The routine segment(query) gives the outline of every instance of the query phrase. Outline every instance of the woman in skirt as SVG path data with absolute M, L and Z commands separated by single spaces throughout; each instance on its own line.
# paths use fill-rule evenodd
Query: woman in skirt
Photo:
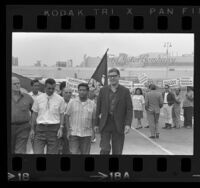
M 145 102 L 142 90 L 141 88 L 136 88 L 135 92 L 132 98 L 133 105 L 134 115 L 135 119 L 137 119 L 137 124 L 136 129 L 141 129 L 142 127 L 141 119 L 143 118 L 143 113 Z

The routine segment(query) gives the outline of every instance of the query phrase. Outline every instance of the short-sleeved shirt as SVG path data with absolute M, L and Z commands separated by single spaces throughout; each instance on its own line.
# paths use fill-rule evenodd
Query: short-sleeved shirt
M 12 107 L 11 111 L 12 111 L 11 123 L 14 124 L 22 124 L 30 121 L 31 117 L 30 111 L 32 107 L 34 101 L 33 100 L 31 96 L 25 93 L 20 92 L 20 98 L 16 102 L 13 98 L 12 101 Z
M 142 95 L 133 95 L 132 100 L 133 106 L 133 110 L 143 111 L 143 106 L 145 103 L 144 96 Z
M 65 103 L 63 98 L 57 94 L 55 93 L 50 96 L 49 96 L 45 93 L 43 93 L 35 99 L 32 109 L 33 111 L 38 113 L 37 120 L 36 119 L 37 124 L 59 124 L 60 122 L 60 116 L 63 112 L 64 114 L 65 107 Z
M 81 102 L 79 98 L 74 98 L 76 99 L 71 99 L 69 103 L 68 104 L 66 113 L 69 117 L 69 120 L 70 134 L 74 136 L 81 136 L 79 137 L 91 136 L 92 134 L 92 130 L 93 126 L 92 123 L 95 118 L 96 109 L 96 105 L 92 100 L 88 99 L 84 102 Z
M 33 98 L 34 101 L 40 94 L 41 96 L 42 92 L 38 91 L 37 95 L 34 95 L 33 92 L 29 92 L 28 94 Z

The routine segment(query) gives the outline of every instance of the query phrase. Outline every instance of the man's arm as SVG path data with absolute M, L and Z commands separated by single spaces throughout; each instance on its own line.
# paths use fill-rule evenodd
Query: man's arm
M 95 126 L 99 126 L 99 117 L 101 110 L 101 106 L 102 100 L 101 102 L 102 94 L 102 89 L 100 89 L 99 95 L 97 99 L 96 112 L 95 121 L 94 125 L 95 123 Z
M 67 133 L 67 137 L 69 140 L 70 132 L 70 126 L 69 119 L 69 115 L 65 114 L 65 125 Z
M 95 125 L 96 120 L 95 122 L 96 114 L 96 104 L 94 103 L 93 111 L 92 116 L 92 126 L 94 129 Z
M 160 96 L 160 108 L 164 107 L 163 106 L 164 101 L 163 98 L 162 93 Z
M 60 125 L 61 127 L 64 126 L 64 113 L 61 113 L 60 116 Z
M 36 118 L 37 120 L 38 113 L 33 111 L 32 115 L 31 124 L 31 130 L 34 130 L 35 132 L 35 127 L 37 123 L 36 122 Z
M 145 97 L 145 110 L 148 110 L 149 106 L 149 101 L 148 92 Z

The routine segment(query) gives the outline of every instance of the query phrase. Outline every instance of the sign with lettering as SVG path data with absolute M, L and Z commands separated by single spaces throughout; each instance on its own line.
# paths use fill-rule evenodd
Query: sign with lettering
M 180 79 L 180 86 L 182 87 L 193 86 L 193 78 L 191 77 L 183 77 L 181 78 Z
M 131 91 L 132 90 L 133 82 L 132 81 L 120 80 L 119 79 L 119 84 L 122 85 L 127 88 Z
M 178 86 L 179 84 L 179 80 L 175 79 L 171 79 L 169 80 L 163 80 L 163 87 L 166 85 L 168 85 L 172 87 L 174 86 Z
M 133 87 L 134 89 L 139 88 L 143 89 L 144 87 L 145 89 L 145 85 L 143 84 L 138 83 L 134 83 Z
M 143 84 L 147 82 L 148 82 L 148 75 L 147 77 L 146 73 L 143 73 L 138 75 L 138 79 L 141 84 Z
M 66 86 L 71 88 L 73 92 L 74 93 L 78 93 L 78 85 L 81 83 L 88 83 L 84 80 L 82 80 L 74 78 L 67 77 L 66 80 Z

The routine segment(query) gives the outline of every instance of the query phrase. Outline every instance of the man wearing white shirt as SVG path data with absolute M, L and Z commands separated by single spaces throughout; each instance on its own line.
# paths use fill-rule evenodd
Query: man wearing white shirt
M 39 91 L 40 83 L 39 85 L 39 80 L 36 79 L 31 81 L 32 91 L 28 93 L 33 99 L 34 100 L 41 94 L 43 93 Z
M 47 147 L 47 154 L 58 154 L 59 148 L 59 140 L 62 136 L 64 119 L 64 109 L 65 111 L 64 99 L 53 91 L 55 91 L 56 81 L 50 78 L 45 81 L 45 93 L 42 94 L 36 98 L 34 104 L 32 108 L 33 112 L 32 118 L 32 122 L 31 137 L 33 140 L 33 148 L 34 154 L 44 154 L 44 149 L 46 145 Z
M 165 125 L 163 128 L 164 129 L 171 129 L 172 127 L 172 111 L 173 105 L 175 101 L 175 97 L 173 93 L 170 90 L 170 89 L 169 85 L 165 85 L 165 90 L 162 94 L 164 103 L 163 108 L 164 117 Z

